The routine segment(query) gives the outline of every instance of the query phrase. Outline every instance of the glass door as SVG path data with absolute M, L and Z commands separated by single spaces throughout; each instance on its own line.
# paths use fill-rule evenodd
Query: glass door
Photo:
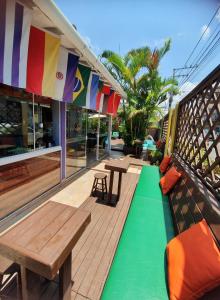
M 106 115 L 100 115 L 100 124 L 99 141 L 99 159 L 103 157 L 107 154 L 108 154 L 108 144 L 109 142 L 108 135 L 109 117 Z
M 67 104 L 66 137 L 66 176 L 68 177 L 76 173 L 82 169 L 86 167 L 86 131 L 87 115 L 86 110 L 76 106 L 73 104 Z
M 98 128 L 99 116 L 96 112 L 92 111 L 88 111 L 87 131 L 87 165 L 91 165 L 97 158 L 97 138 Z

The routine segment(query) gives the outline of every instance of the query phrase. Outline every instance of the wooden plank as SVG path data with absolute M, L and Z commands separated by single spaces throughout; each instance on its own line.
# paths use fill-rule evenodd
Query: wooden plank
M 63 206 L 59 204 L 52 208 L 44 217 L 38 219 L 37 218 L 35 223 L 21 235 L 20 235 L 19 240 L 16 240 L 16 243 L 33 251 L 36 252 L 37 252 L 41 250 L 40 244 L 44 242 L 47 243 L 50 239 L 56 232 L 56 230 L 54 233 L 54 229 L 53 226 L 56 226 L 56 228 L 60 229 L 66 221 L 68 219 L 76 212 L 76 209 L 72 210 L 71 208 L 71 211 L 67 205 L 67 207 L 63 207 Z M 52 230 L 51 235 L 47 235 L 45 234 L 49 231 L 48 230 Z M 39 243 L 37 248 L 34 250 L 34 246 L 38 243 Z M 25 228 L 27 225 L 27 221 L 23 224 Z M 15 233 L 19 234 L 21 233 L 15 229 Z M 43 235 L 41 239 L 41 237 L 42 233 Z M 45 239 L 45 241 L 42 240 Z
M 60 229 L 68 220 L 73 214 L 73 211 L 68 208 L 64 208 L 58 215 L 41 231 L 36 235 L 33 234 L 32 238 L 30 237 L 26 247 L 30 250 L 34 252 L 39 252 L 50 240 L 53 236 L 57 234 L 57 233 Z M 75 209 L 76 213 L 77 209 Z
M 123 219 L 120 218 L 121 212 L 126 218 L 127 214 L 127 209 L 130 205 L 131 200 L 135 187 L 134 181 L 132 180 L 132 183 L 127 189 L 124 189 L 124 193 L 121 200 L 120 207 L 118 207 L 107 226 L 107 229 L 95 255 L 93 258 L 88 270 L 84 277 L 79 290 L 78 291 L 80 294 L 88 296 L 88 292 L 91 287 L 95 288 L 97 282 L 96 277 L 99 270 L 103 265 L 108 266 L 109 264 L 109 258 L 113 257 L 115 251 L 111 247 L 111 251 L 106 257 L 105 253 L 107 249 L 111 243 L 111 238 L 117 223 Z M 134 176 L 126 176 L 132 179 Z M 121 232 L 117 231 L 119 237 Z M 124 182 L 127 186 L 127 182 Z M 124 219 L 123 222 L 124 224 Z
M 31 213 L 29 216 L 18 223 L 8 231 L 7 232 L 7 237 L 12 241 L 17 238 L 18 234 L 22 237 L 25 232 L 30 228 L 32 228 L 35 224 L 37 222 L 50 212 L 53 211 L 53 210 L 56 205 L 54 202 L 50 201 L 49 202 L 43 205 L 44 209 L 43 211 L 40 209 L 37 210 Z M 16 225 L 16 230 L 14 230 L 14 228 Z
M 74 272 L 73 277 L 74 284 L 73 286 L 73 290 L 77 292 L 85 275 L 93 258 L 96 254 L 96 252 L 103 238 L 105 232 L 107 228 L 109 221 L 113 215 L 113 211 L 110 206 L 106 208 L 109 208 L 103 216 L 102 215 L 101 221 L 94 231 L 90 238 L 78 256 L 75 265 L 77 272 Z M 74 266 L 74 259 L 73 261 L 73 268 Z
M 91 221 L 89 225 L 79 240 L 74 248 L 74 257 L 77 257 L 77 255 L 85 243 L 92 232 L 97 223 L 100 219 L 102 215 L 104 208 L 103 206 L 95 204 L 92 208 L 88 209 L 91 213 Z M 84 207 L 85 210 L 87 210 L 87 208 L 88 207 Z M 90 196 L 89 198 L 91 198 Z
M 40 256 L 41 255 L 47 259 L 50 263 L 51 269 L 51 273 L 49 274 L 49 278 L 53 278 L 56 274 L 60 267 L 64 262 L 69 253 L 73 248 L 87 226 L 91 220 L 91 216 L 89 212 L 77 210 L 78 211 L 74 214 L 74 218 L 69 219 L 64 225 L 50 241 L 50 242 L 46 244 L 40 252 Z
M 25 300 L 40 300 L 40 276 L 33 272 L 21 266 L 21 272 L 22 290 L 22 299 Z
M 126 173 L 129 167 L 129 162 L 125 160 L 114 160 L 112 161 L 111 161 L 105 164 L 105 168 L 106 170 L 115 171 L 119 172 Z
M 25 219 L 19 224 L 4 234 L 0 238 L 0 252 L 5 256 L 20 264 L 30 270 L 49 279 L 53 278 L 69 254 L 90 221 L 91 216 L 89 212 L 81 210 L 65 205 L 54 202 L 48 202 L 33 214 Z M 48 218 L 54 227 L 55 231 L 51 227 L 52 233 L 50 235 L 45 226 L 45 224 L 49 225 L 47 220 Z M 36 241 L 40 243 L 42 247 L 39 252 L 34 240 L 34 233 L 37 237 Z M 40 233 L 38 229 L 38 223 L 42 233 L 42 237 L 46 239 L 45 241 L 40 241 L 41 236 L 38 236 Z M 31 239 L 30 223 L 33 228 L 33 238 Z M 31 251 L 26 245 L 26 238 L 30 243 Z M 51 209 L 54 214 L 54 221 L 52 221 L 50 212 Z M 58 212 L 62 215 L 60 219 L 57 214 Z M 71 213 L 66 215 L 66 209 Z M 19 236 L 20 232 L 23 232 L 23 236 Z M 27 236 L 24 229 L 26 227 L 27 229 Z M 13 236 L 13 244 L 11 241 L 11 236 Z M 44 228 L 46 232 L 44 236 Z M 17 235 L 17 239 L 15 239 L 15 235 Z M 63 215 L 61 211 L 61 210 L 63 210 Z
M 62 266 L 59 272 L 59 282 L 60 280 L 59 287 L 59 299 L 62 300 L 69 300 L 71 297 L 71 289 L 72 285 L 71 280 L 71 268 L 72 254 L 69 254 L 69 255 Z
M 129 209 L 137 181 L 138 176 L 132 176 L 132 181 L 134 185 L 130 187 L 130 189 L 127 195 L 126 201 L 124 201 L 123 208 L 122 208 L 119 216 L 112 232 L 108 245 L 105 250 L 102 260 L 90 286 L 90 288 L 86 296 L 90 299 L 99 299 L 101 295 L 104 285 L 108 275 L 109 270 L 111 266 L 118 243 L 124 226 Z

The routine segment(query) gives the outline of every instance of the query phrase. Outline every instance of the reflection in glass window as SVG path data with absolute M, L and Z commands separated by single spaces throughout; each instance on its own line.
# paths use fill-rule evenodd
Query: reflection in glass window
M 59 109 L 58 102 L 50 99 L 45 99 L 43 100 L 39 97 L 35 97 L 34 102 L 34 115 L 35 137 L 35 147 L 39 149 L 40 148 L 48 148 L 59 145 L 59 138 L 57 141 L 56 134 L 56 130 L 55 128 L 56 120 L 55 114 L 56 116 L 56 110 L 58 115 Z
M 33 138 L 30 134 L 30 132 L 33 132 L 32 115 L 32 99 L 22 99 L 16 98 L 12 96 L 4 95 L 0 94 L 0 157 L 8 156 L 23 153 L 34 150 L 34 142 Z
M 104 155 L 108 153 L 108 131 L 109 121 L 109 117 L 105 115 L 100 115 L 100 126 L 99 143 L 99 158 L 103 157 Z
M 96 154 L 97 156 L 96 150 L 97 152 L 97 136 L 98 128 L 99 116 L 96 112 L 92 111 L 88 111 L 88 116 L 87 135 L 87 163 L 88 165 L 92 163 L 96 160 Z
M 3 157 L 26 153 L 35 150 L 35 149 L 48 148 L 59 144 L 59 126 L 56 125 L 56 119 L 59 118 L 59 102 L 49 99 L 41 97 L 34 97 L 30 94 L 20 89 L 11 88 L 4 85 L 0 85 L 0 158 Z
M 86 137 L 87 115 L 86 110 L 79 107 L 77 107 L 73 104 L 68 104 L 67 107 L 66 135 L 66 175 L 67 177 L 74 174 L 79 171 L 86 166 Z

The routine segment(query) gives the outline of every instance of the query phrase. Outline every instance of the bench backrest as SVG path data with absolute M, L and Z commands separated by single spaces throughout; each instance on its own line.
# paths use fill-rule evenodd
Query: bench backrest
M 204 184 L 201 181 L 186 164 L 175 157 L 172 157 L 173 163 L 182 174 L 182 178 L 177 184 L 169 196 L 169 199 L 174 222 L 174 226 L 177 234 L 189 228 L 193 224 L 197 223 L 204 218 L 209 225 L 215 237 L 218 244 L 220 245 L 220 203 Z

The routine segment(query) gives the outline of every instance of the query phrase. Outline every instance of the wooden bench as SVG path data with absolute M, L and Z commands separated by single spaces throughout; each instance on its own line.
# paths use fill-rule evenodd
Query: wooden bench
M 145 299 L 147 294 L 148 299 L 155 299 L 166 300 L 169 298 L 167 289 L 166 278 L 166 264 L 164 260 L 166 245 L 173 236 L 187 229 L 194 224 L 205 218 L 210 227 L 217 242 L 219 245 L 220 239 L 220 204 L 205 186 L 201 182 L 186 165 L 174 158 L 173 163 L 182 174 L 182 178 L 177 184 L 168 197 L 162 195 L 159 183 L 161 175 L 157 166 L 143 166 L 140 177 L 126 222 L 103 293 L 102 300 L 121 299 Z M 220 300 L 220 286 L 200 298 L 203 300 Z
M 13 260 L 19 264 L 21 269 L 22 293 L 23 299 L 40 299 L 41 287 L 40 276 L 52 281 L 59 270 L 59 291 L 60 299 L 71 299 L 71 264 L 72 250 L 78 240 L 91 220 L 91 213 L 82 210 L 74 208 L 70 206 L 50 201 L 49 201 L 35 211 L 6 232 L 0 236 L 0 253 L 6 257 Z

